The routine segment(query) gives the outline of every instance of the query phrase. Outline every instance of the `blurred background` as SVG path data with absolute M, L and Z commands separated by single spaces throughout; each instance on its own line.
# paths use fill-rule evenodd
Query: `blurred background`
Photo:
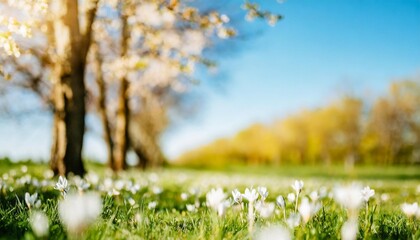
M 339 1 L 326 0 L 314 1 L 259 1 L 247 2 L 236 0 L 225 4 L 220 1 L 144 1 L 131 11 L 123 2 L 101 1 L 96 7 L 86 6 L 88 1 L 80 1 L 76 16 L 83 26 L 89 23 L 89 15 L 94 8 L 97 15 L 91 23 L 92 35 L 89 51 L 86 56 L 82 79 L 86 89 L 83 93 L 86 107 L 83 148 L 83 159 L 108 164 L 114 169 L 111 158 L 120 158 L 111 148 L 118 148 L 119 136 L 125 136 L 122 168 L 129 166 L 151 168 L 169 165 L 208 168 L 225 168 L 233 165 L 244 166 L 267 165 L 342 165 L 349 169 L 358 164 L 373 165 L 420 164 L 420 0 L 394 1 L 357 0 Z M 50 17 L 38 17 L 30 38 L 15 37 L 20 50 L 20 57 L 1 54 L 2 75 L 0 83 L 0 157 L 12 161 L 31 160 L 41 162 L 50 162 L 56 140 L 53 134 L 59 101 L 53 97 L 56 88 L 53 76 L 60 53 L 59 39 L 50 40 Z M 0 0 L 0 11 L 26 20 L 25 11 Z M 125 116 L 127 128 L 119 135 L 119 112 L 129 109 Z M 118 96 L 126 82 L 125 107 Z M 46 11 L 46 16 L 55 6 L 51 3 Z M 58 78 L 65 83 L 65 73 Z

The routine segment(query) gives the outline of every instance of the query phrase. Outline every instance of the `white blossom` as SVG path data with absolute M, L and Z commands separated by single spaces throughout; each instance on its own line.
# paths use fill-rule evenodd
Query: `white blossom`
M 183 42 L 189 44 L 183 44 L 181 48 L 181 52 L 183 52 L 189 55 L 197 55 L 201 54 L 206 44 L 206 39 L 204 35 L 201 31 L 195 30 L 186 30 L 183 36 Z
M 152 209 L 151 210 L 156 208 L 157 206 L 157 202 L 155 201 L 151 201 L 153 202 L 149 202 L 148 205 L 148 209 Z
M 298 210 L 301 216 L 304 223 L 307 223 L 311 217 L 317 213 L 321 206 L 320 203 L 310 203 L 308 199 L 307 197 L 303 198 L 298 208 Z
M 320 197 L 317 191 L 312 191 L 309 195 L 310 199 L 314 202 L 316 202 Z
M 287 196 L 287 200 L 292 203 L 295 202 L 296 198 L 296 195 L 293 193 L 289 193 Z
M 364 201 L 366 202 L 370 201 L 368 200 L 375 195 L 375 190 L 369 188 L 371 187 L 367 186 L 361 190 L 361 194 Z
M 401 206 L 401 208 L 403 212 L 407 217 L 411 217 L 417 214 L 418 209 L 419 210 L 418 204 L 419 203 L 415 202 L 411 204 L 407 203 L 403 203 Z
M 239 203 L 243 202 L 242 201 L 242 195 L 239 191 L 238 189 L 234 189 L 232 192 L 232 194 L 234 202 Z
M 62 176 L 59 176 L 58 182 L 56 184 L 54 188 L 55 189 L 60 191 L 63 197 L 66 197 L 67 192 L 68 194 L 69 188 L 68 182 L 66 178 Z
M 260 195 L 262 200 L 264 201 L 267 197 L 268 195 L 268 191 L 266 187 L 262 187 L 260 185 L 257 189 L 259 194 Z
M 279 207 L 284 208 L 285 208 L 285 201 L 283 197 L 284 196 L 279 195 L 276 199 L 276 202 Z
M 295 181 L 292 185 L 292 187 L 295 191 L 297 196 L 298 195 L 299 195 L 303 188 L 304 184 L 302 180 L 295 180 Z
M 48 235 L 49 227 L 48 217 L 46 216 L 44 212 L 40 211 L 35 211 L 30 214 L 30 223 L 32 230 L 36 236 L 40 238 L 44 237 Z
M 102 210 L 102 201 L 99 195 L 95 193 L 86 193 L 82 195 L 78 194 L 69 194 L 64 200 L 60 201 L 58 206 L 59 214 L 61 220 L 69 232 L 76 234 L 81 232 L 92 223 L 93 223 L 100 214 Z
M 218 189 L 212 189 L 206 194 L 207 206 L 217 211 L 218 211 L 219 205 L 222 204 L 226 197 L 226 195 L 221 188 L 216 188 Z
M 352 210 L 358 210 L 362 202 L 362 196 L 361 189 L 360 185 L 356 184 L 350 184 L 352 185 L 344 186 L 340 186 L 335 188 L 334 191 L 334 198 L 336 202 L 337 202 L 346 208 Z
M 265 228 L 257 232 L 256 237 L 257 240 L 288 240 L 292 239 L 289 230 L 284 227 L 280 225 L 274 225 L 276 226 L 271 226 L 267 228 Z
M 300 223 L 301 219 L 299 214 L 292 213 L 289 217 L 290 218 L 287 218 L 286 222 L 289 227 L 293 229 L 294 228 L 300 225 Z
M 196 212 L 197 210 L 195 205 L 193 204 L 186 204 L 186 207 L 189 212 Z
M 156 27 L 160 26 L 163 22 L 162 16 L 161 15 L 156 4 L 148 2 L 140 4 L 139 5 L 136 9 L 136 17 L 138 21 L 147 25 L 148 25 Z
M 252 189 L 246 188 L 244 193 L 243 196 L 246 199 L 251 203 L 256 202 L 254 201 L 258 198 L 258 194 L 256 190 L 257 189 L 250 188 Z
M 26 204 L 30 210 L 32 207 L 39 208 L 41 204 L 41 201 L 37 199 L 39 194 L 35 193 L 31 195 L 27 192 L 25 194 L 25 200 Z
M 343 240 L 355 240 L 357 236 L 358 228 L 357 220 L 353 219 L 350 219 L 344 223 L 341 229 L 341 236 Z
M 225 215 L 226 211 L 230 206 L 231 205 L 229 201 L 227 200 L 222 201 L 219 205 L 218 203 L 217 211 L 220 218 L 221 217 Z
M 256 205 L 255 207 L 261 217 L 265 218 L 269 218 L 273 213 L 275 208 L 275 204 L 273 203 L 266 203 L 259 201 Z

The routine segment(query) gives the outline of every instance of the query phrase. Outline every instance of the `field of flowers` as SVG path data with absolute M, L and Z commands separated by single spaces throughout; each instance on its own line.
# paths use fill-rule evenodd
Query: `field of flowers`
M 0 169 L 0 239 L 179 239 L 420 239 L 420 211 L 418 204 L 420 197 L 420 180 L 416 178 L 400 179 L 396 178 L 384 179 L 358 179 L 299 176 L 295 178 L 276 174 L 242 173 L 173 169 L 150 172 L 129 171 L 117 177 L 105 171 L 89 172 L 84 178 L 74 177 L 56 177 L 48 170 L 36 170 L 31 166 L 21 165 L 7 169 Z

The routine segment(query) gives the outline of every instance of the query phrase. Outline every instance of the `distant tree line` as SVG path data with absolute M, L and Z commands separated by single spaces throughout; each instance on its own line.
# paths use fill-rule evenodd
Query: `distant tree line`
M 346 96 L 326 106 L 311 110 L 306 110 L 284 119 L 278 120 L 271 124 L 255 124 L 241 131 L 231 138 L 219 139 L 208 145 L 186 153 L 178 159 L 178 163 L 197 166 L 222 166 L 235 163 L 240 164 L 344 164 L 351 166 L 358 163 L 377 164 L 399 164 L 420 163 L 420 80 L 406 80 L 391 83 L 388 93 L 378 98 L 370 104 L 360 98 Z

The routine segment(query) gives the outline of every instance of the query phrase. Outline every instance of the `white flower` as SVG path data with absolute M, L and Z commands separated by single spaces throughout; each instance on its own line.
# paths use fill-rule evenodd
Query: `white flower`
M 153 26 L 156 27 L 160 26 L 163 22 L 163 20 L 156 4 L 150 3 L 143 3 L 138 6 L 135 13 L 138 21 L 147 25 Z
M 158 195 L 162 193 L 163 191 L 163 189 L 157 186 L 155 186 L 152 188 L 152 192 L 156 195 Z
M 388 201 L 390 197 L 389 195 L 390 194 L 384 193 L 383 194 L 382 193 L 380 197 L 383 202 L 384 202 Z
M 346 208 L 352 210 L 358 210 L 362 202 L 362 198 L 361 189 L 360 185 L 356 184 L 352 184 L 347 186 L 336 187 L 334 190 L 334 198 L 336 202 L 337 202 Z
M 148 205 L 148 209 L 155 209 L 157 205 L 157 202 L 155 201 L 151 201 L 153 202 L 149 202 Z
M 101 198 L 98 194 L 92 193 L 86 193 L 82 195 L 78 194 L 71 194 L 67 196 L 64 200 L 60 201 L 58 206 L 59 214 L 61 220 L 64 224 L 70 233 L 79 233 L 83 231 L 87 226 L 93 223 L 100 214 L 102 210 L 102 202 Z
M 63 197 L 66 197 L 66 195 L 69 190 L 68 182 L 66 178 L 62 176 L 59 176 L 59 179 L 54 188 L 55 189 L 60 191 Z
M 224 216 L 225 213 L 228 207 L 230 207 L 230 202 L 227 200 L 222 201 L 218 206 L 217 209 L 218 214 L 220 217 Z
M 418 207 L 418 203 L 416 202 L 411 204 L 405 203 L 404 202 L 401 206 L 401 208 L 403 212 L 407 217 L 411 217 L 415 215 L 419 209 Z
M 296 197 L 294 193 L 289 193 L 287 196 L 288 201 L 290 202 L 294 202 L 296 199 Z
M 292 213 L 286 221 L 287 225 L 291 228 L 295 228 L 295 227 L 299 226 L 300 222 L 300 215 L 298 214 Z
M 309 195 L 310 199 L 314 202 L 316 202 L 320 197 L 317 191 L 312 191 Z
M 134 199 L 130 197 L 129 199 L 128 197 L 128 203 L 132 206 L 134 206 L 136 202 L 135 201 Z
M 234 202 L 239 203 L 243 202 L 242 201 L 242 195 L 238 189 L 234 189 L 232 192 L 232 194 Z
M 285 202 L 283 196 L 279 195 L 276 199 L 276 202 L 279 207 L 284 208 L 285 208 Z
M 251 189 L 247 188 L 245 190 L 245 194 L 244 192 L 243 197 L 249 201 L 251 203 L 256 202 L 254 201 L 258 198 L 258 194 L 256 190 L 252 188 Z
M 88 184 L 84 179 L 79 178 L 75 178 L 74 181 L 77 188 L 80 192 L 83 192 L 87 190 L 90 186 L 89 182 Z
M 298 208 L 298 210 L 305 224 L 306 223 L 309 221 L 310 217 L 317 213 L 321 206 L 319 203 L 310 203 L 307 197 L 303 198 Z
M 166 10 L 168 11 L 162 11 L 161 15 L 163 23 L 166 25 L 170 26 L 173 25 L 176 20 L 176 16 L 172 11 Z
M 187 204 L 186 207 L 189 212 L 196 212 L 196 209 L 195 205 L 191 204 Z
M 268 195 L 268 191 L 266 187 L 262 187 L 260 185 L 257 189 L 259 194 L 260 194 L 262 200 L 264 201 L 267 197 Z
M 37 237 L 41 238 L 48 235 L 49 226 L 48 217 L 41 211 L 35 211 L 31 213 L 30 218 L 30 222 L 32 230 Z
M 364 201 L 367 202 L 368 202 L 370 198 L 374 196 L 375 192 L 375 191 L 368 186 L 365 187 L 365 188 L 361 190 L 361 194 Z
M 32 207 L 39 208 L 41 204 L 41 201 L 39 200 L 37 200 L 38 195 L 39 194 L 35 193 L 31 195 L 27 192 L 25 194 L 25 200 L 26 204 L 30 210 Z
M 90 172 L 86 174 L 85 177 L 86 181 L 91 184 L 93 185 L 97 185 L 99 181 L 99 176 L 93 172 Z
M 274 15 L 275 14 L 270 14 L 267 20 L 268 20 L 268 24 L 273 27 L 275 26 L 279 19 L 278 16 Z
M 216 188 L 218 189 L 212 189 L 206 194 L 207 206 L 215 210 L 216 211 L 218 211 L 219 205 L 225 200 L 226 196 L 226 195 L 221 188 Z
M 277 226 L 273 226 L 263 229 L 257 233 L 256 238 L 258 240 L 288 240 L 292 239 L 289 230 L 280 225 L 275 225 Z
M 275 204 L 274 203 L 270 203 L 258 202 L 256 205 L 256 209 L 261 217 L 265 218 L 269 218 L 273 213 L 275 208 Z
M 300 195 L 298 194 L 302 191 L 304 184 L 302 180 L 294 180 L 296 181 L 292 184 L 292 188 L 295 190 L 296 194 L 296 195 Z
M 186 54 L 193 55 L 197 55 L 201 54 L 206 45 L 206 38 L 202 32 L 197 30 L 186 30 L 183 36 L 183 42 L 189 44 L 183 44 L 180 52 L 184 52 Z
M 357 220 L 351 219 L 344 223 L 341 229 L 341 235 L 343 240 L 352 240 L 356 239 L 358 230 Z
M 188 198 L 188 194 L 184 193 L 180 193 L 182 194 L 180 196 L 183 201 L 187 200 Z
M 223 23 L 227 23 L 231 20 L 230 19 L 227 15 L 223 14 L 220 16 L 220 20 L 221 19 Z

